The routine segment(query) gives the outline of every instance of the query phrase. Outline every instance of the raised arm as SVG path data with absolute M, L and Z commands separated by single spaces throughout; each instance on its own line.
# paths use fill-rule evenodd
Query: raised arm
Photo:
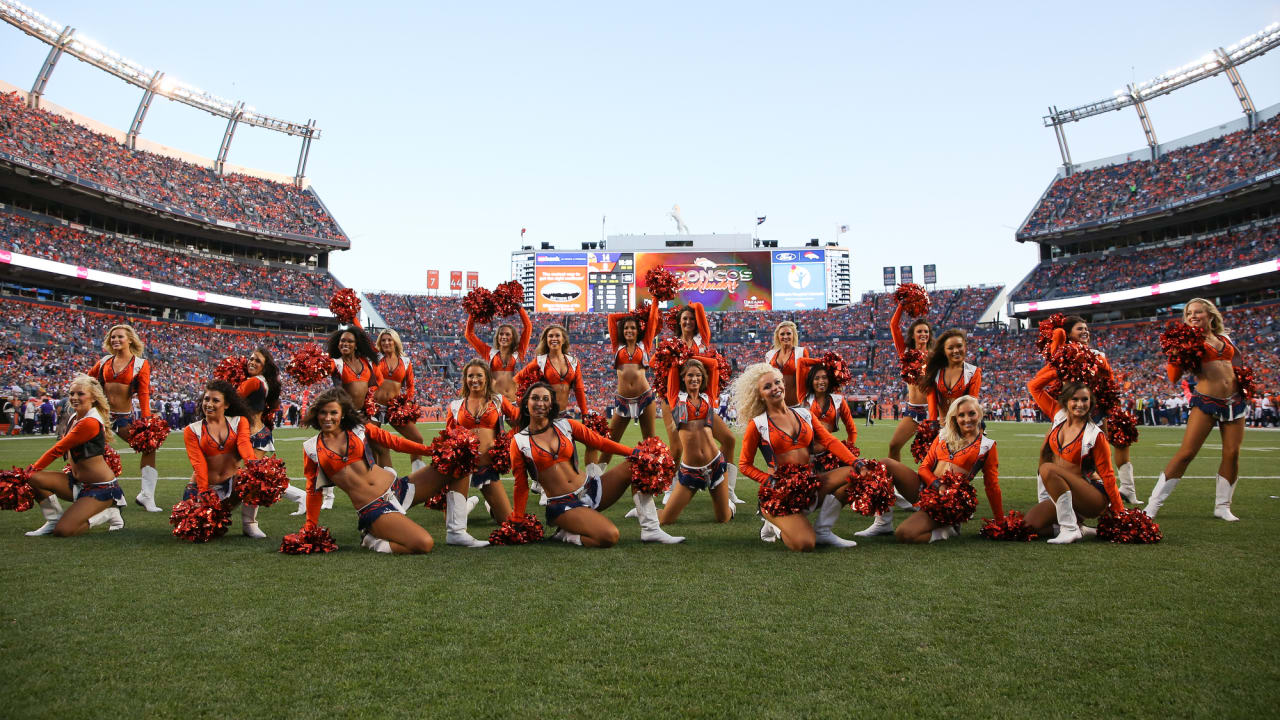
M 712 341 L 710 328 L 705 309 L 702 303 L 698 302 L 693 302 L 688 305 L 694 310 L 695 318 L 699 333 L 702 337 L 705 346 L 710 347 Z
M 993 445 L 985 458 L 981 471 L 983 476 L 985 492 L 989 505 L 993 513 L 993 517 L 998 519 L 1004 515 L 1001 490 L 999 486 L 998 473 L 998 458 L 997 447 Z
M 743 442 L 738 463 L 739 472 L 762 484 L 768 482 L 771 475 L 755 467 L 754 462 L 760 442 L 760 436 L 754 422 L 749 422 L 743 436 Z
M 102 430 L 102 424 L 97 418 L 87 417 L 75 425 L 68 433 L 61 438 L 48 450 L 39 457 L 31 466 L 34 470 L 44 470 L 50 463 L 66 454 L 73 448 L 92 440 Z
M 650 303 L 649 310 L 649 315 L 646 324 L 644 339 L 646 349 L 651 352 L 653 349 L 653 342 L 661 325 L 661 315 L 656 301 Z
M 481 358 L 488 361 L 491 349 L 489 345 L 481 340 L 475 333 L 475 320 L 474 316 L 468 315 L 468 319 L 466 324 L 464 333 L 465 337 Z
M 194 472 L 194 479 L 199 491 L 203 492 L 208 490 L 208 470 L 207 461 L 200 446 L 200 440 L 189 425 L 183 431 L 184 443 L 187 455 Z
M 899 356 L 907 349 L 904 337 L 900 325 L 903 313 L 903 308 L 901 304 L 897 304 L 890 320 L 890 328 L 891 334 L 896 351 Z
M 718 357 L 704 356 L 695 356 L 696 359 L 703 364 L 707 371 L 708 377 L 708 381 L 706 391 L 711 400 L 713 405 L 718 403 L 719 393 L 719 362 Z
M 628 456 L 632 453 L 632 448 L 616 442 L 593 431 L 578 421 L 570 419 L 569 423 L 574 440 L 581 442 L 590 448 L 617 455 Z
M 1059 378 L 1053 365 L 1045 365 L 1033 378 L 1028 384 L 1028 389 L 1034 402 L 1041 411 L 1052 421 L 1058 410 L 1057 401 L 1048 391 L 1047 387 Z
M 610 313 L 607 315 L 608 329 L 612 349 L 615 353 L 623 343 L 620 326 L 621 320 L 629 315 L 629 313 Z
M 533 325 L 529 316 L 523 307 L 519 307 L 518 312 L 521 318 L 522 328 L 519 340 L 518 350 L 520 357 L 524 357 L 528 350 L 532 336 Z

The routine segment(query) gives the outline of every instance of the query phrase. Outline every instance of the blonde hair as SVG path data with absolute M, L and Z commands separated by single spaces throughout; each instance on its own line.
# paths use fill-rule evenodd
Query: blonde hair
M 131 353 L 135 356 L 140 357 L 144 354 L 145 347 L 137 332 L 129 324 L 118 324 L 111 327 L 104 338 L 102 345 L 102 350 L 110 354 L 114 354 L 109 342 L 111 334 L 118 329 L 124 331 L 128 340 Z
M 774 367 L 767 363 L 755 363 L 746 368 L 732 384 L 732 396 L 734 405 L 737 410 L 740 422 L 746 422 L 764 412 L 765 404 L 759 393 L 758 386 L 760 379 L 767 374 L 781 374 Z
M 464 365 L 461 372 L 461 386 L 459 397 L 464 399 L 468 397 L 469 393 L 469 389 L 467 385 L 466 377 L 468 369 L 472 367 L 479 367 L 484 370 L 485 382 L 484 397 L 493 397 L 491 368 L 487 362 L 478 358 L 473 358 Z
M 797 325 L 793 322 L 789 320 L 779 322 L 775 328 L 773 335 L 773 348 L 780 349 L 781 345 L 778 339 L 779 331 L 785 327 L 789 327 L 793 330 L 794 340 L 793 346 L 799 346 L 800 337 Z
M 112 437 L 110 417 L 110 407 L 101 384 L 94 378 L 82 372 L 73 377 L 68 386 L 69 391 L 79 386 L 83 386 L 91 397 L 92 403 L 92 410 L 96 412 L 106 434 L 109 443 Z
M 961 406 L 970 403 L 974 404 L 978 412 L 978 420 L 980 424 L 984 415 L 982 406 L 976 397 L 969 395 L 963 395 L 953 401 L 948 409 L 939 431 L 939 436 L 951 452 L 957 452 L 965 446 L 966 442 L 960 429 L 958 423 L 957 415 Z
M 1210 330 L 1215 335 L 1221 335 L 1226 334 L 1224 319 L 1223 315 L 1213 302 L 1206 299 L 1197 297 L 1188 300 L 1184 306 L 1183 317 L 1185 322 L 1188 308 L 1194 303 L 1201 303 L 1210 317 Z
M 688 392 L 685 386 L 685 374 L 688 369 L 693 368 L 698 369 L 702 376 L 702 386 L 699 392 L 709 393 L 710 374 L 706 366 L 699 360 L 695 358 L 691 358 L 682 365 L 678 374 L 678 381 L 680 390 Z
M 389 335 L 392 339 L 396 355 L 399 359 L 404 357 L 404 347 L 398 332 L 390 328 L 381 330 L 378 335 L 376 345 L 380 345 L 381 337 Z
M 565 326 L 554 324 L 546 327 L 541 333 L 538 344 L 535 351 L 535 355 L 544 355 L 548 354 L 548 350 L 546 338 L 548 333 L 552 330 L 559 330 L 563 337 L 561 352 L 566 356 L 570 355 L 569 348 L 570 344 L 569 339 L 569 334 Z

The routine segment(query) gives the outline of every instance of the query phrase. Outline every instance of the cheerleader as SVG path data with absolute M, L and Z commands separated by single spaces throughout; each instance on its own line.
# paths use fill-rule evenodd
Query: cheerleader
M 995 441 L 985 435 L 982 428 L 983 410 L 976 397 L 964 395 L 951 401 L 936 438 L 916 471 L 891 457 L 882 460 L 894 482 L 895 490 L 912 503 L 917 502 L 921 488 L 937 483 L 939 477 L 949 471 L 959 472 L 971 481 L 981 471 L 989 507 L 998 519 L 1003 516 L 1002 494 L 998 483 L 998 456 Z M 868 536 L 893 533 L 899 542 L 910 544 L 929 543 L 951 539 L 959 534 L 959 526 L 941 526 L 924 511 L 917 511 L 893 530 L 893 509 L 875 517 L 874 525 L 863 533 Z
M 928 392 L 926 388 L 914 383 L 907 383 L 907 400 L 903 415 L 890 441 L 888 454 L 891 459 L 900 461 L 902 450 L 915 434 L 918 426 L 930 418 Z M 932 347 L 932 327 L 923 317 L 913 320 L 907 329 L 906 339 L 904 338 L 900 325 L 903 309 L 902 305 L 898 304 L 890 320 L 890 329 L 896 352 L 899 358 L 907 350 L 906 343 L 908 337 L 912 344 L 912 348 L 920 352 L 923 357 L 928 358 Z
M 1104 433 L 1091 419 L 1095 410 L 1095 401 L 1091 390 L 1084 384 L 1065 383 L 1056 398 L 1047 389 L 1059 379 L 1052 366 L 1047 366 L 1027 386 L 1039 409 L 1054 420 L 1042 446 L 1038 474 L 1050 499 L 1042 501 L 1025 514 L 1024 521 L 1039 534 L 1049 535 L 1056 518 L 1059 529 L 1057 536 L 1048 540 L 1049 544 L 1069 544 L 1085 537 L 1077 516 L 1096 517 L 1109 507 L 1116 512 L 1125 510 L 1112 467 L 1110 448 Z
M 395 398 L 402 395 L 413 401 L 415 394 L 413 369 L 408 357 L 405 355 L 402 340 L 396 331 L 388 328 L 381 331 L 378 336 L 377 346 L 382 358 L 375 367 L 374 371 L 379 380 L 375 393 L 375 402 L 383 409 Z M 410 441 L 422 444 L 423 438 L 415 422 L 392 426 L 402 436 Z M 383 465 L 390 465 L 390 451 L 379 446 L 377 452 L 379 463 Z M 411 469 L 416 470 L 425 466 L 421 456 L 411 454 Z
M 831 371 L 819 359 L 804 358 L 798 361 L 803 365 L 804 385 L 804 397 L 802 406 L 808 408 L 812 416 L 823 424 L 828 431 L 833 433 L 837 431 L 840 423 L 844 423 L 847 442 L 856 443 L 857 431 L 850 407 L 844 396 L 833 391 L 839 388 L 833 383 Z M 815 452 L 824 452 L 815 448 Z
M 330 336 L 327 345 L 327 353 L 331 359 L 330 371 L 334 387 L 340 387 L 356 402 L 360 402 L 362 409 L 370 388 L 378 385 L 376 353 L 368 336 L 358 324 L 335 330 Z M 334 503 L 333 485 L 325 485 L 322 509 L 330 509 Z
M 141 416 L 146 419 L 152 415 L 150 400 L 152 364 L 142 356 L 144 345 L 135 330 L 127 324 L 119 324 L 110 328 L 102 346 L 107 355 L 98 361 L 89 371 L 89 375 L 99 382 L 110 404 L 112 432 L 127 441 L 130 435 L 129 427 L 133 420 L 132 398 L 136 396 Z M 158 512 L 162 510 L 155 501 L 158 473 L 156 466 L 156 453 L 141 454 L 140 462 L 141 490 L 134 501 L 148 512 Z
M 685 362 L 682 368 L 670 368 L 667 386 L 667 405 L 672 408 L 672 421 L 678 432 L 683 452 L 674 486 L 659 517 L 661 525 L 673 524 L 698 490 L 706 490 L 711 495 L 716 522 L 725 523 L 732 519 L 734 512 L 725 478 L 728 463 L 714 441 L 712 430 L 715 421 L 723 422 L 715 412 L 715 399 L 719 394 L 719 376 L 717 358 L 696 357 Z
M 256 459 L 275 454 L 273 435 L 273 414 L 279 410 L 279 398 L 280 390 L 279 371 L 270 352 L 265 347 L 258 347 L 247 359 L 247 378 L 235 389 L 247 408 L 246 416 L 249 420 L 251 436 L 250 440 Z M 305 514 L 305 492 L 289 484 L 284 491 L 285 498 L 298 504 L 298 510 L 291 515 Z M 253 514 L 251 521 L 244 523 L 245 533 L 251 537 L 266 537 L 258 528 L 256 522 L 257 506 L 246 506 L 244 510 L 245 515 Z
M 68 401 L 73 414 L 62 438 L 26 469 L 31 472 L 28 481 L 44 508 L 48 497 L 60 497 L 72 503 L 70 507 L 53 519 L 53 526 L 46 532 L 26 533 L 66 537 L 82 534 L 93 528 L 107 522 L 110 530 L 120 530 L 124 525 L 119 509 L 126 505 L 123 493 L 112 470 L 103 456 L 111 438 L 109 426 L 110 406 L 99 382 L 88 375 L 78 373 L 69 386 Z M 68 460 L 71 473 L 44 471 L 55 460 L 64 457 Z
M 585 474 L 579 469 L 576 442 L 604 452 L 630 456 L 632 449 L 597 434 L 575 420 L 560 417 L 557 395 L 546 382 L 535 382 L 527 389 L 520 402 L 518 424 L 520 430 L 513 438 L 509 447 L 514 479 L 514 515 L 525 515 L 531 479 L 540 483 L 548 497 L 545 520 L 559 529 L 552 537 L 570 544 L 604 548 L 615 546 L 619 539 L 619 529 L 600 512 L 618 500 L 630 484 L 631 464 L 629 459 L 604 472 L 599 465 L 589 466 Z M 632 498 L 638 513 L 642 542 L 681 543 L 685 538 L 670 536 L 661 529 L 652 494 L 633 492 Z
M 431 534 L 404 514 L 429 471 L 423 468 L 404 478 L 399 478 L 376 463 L 370 443 L 375 442 L 399 451 L 427 454 L 424 446 L 388 433 L 373 423 L 366 423 L 350 397 L 343 389 L 335 387 L 325 391 L 314 399 L 303 421 L 304 425 L 317 430 L 319 434 L 303 442 L 304 465 L 307 493 L 307 516 L 304 531 L 318 528 L 322 499 L 321 488 L 337 486 L 347 493 L 358 513 L 358 527 L 362 536 L 362 546 L 379 553 L 416 554 L 431 552 L 434 544 Z M 439 491 L 440 483 L 435 482 L 434 490 Z
M 206 384 L 201 403 L 202 419 L 187 426 L 183 431 L 184 446 L 193 471 L 192 480 L 185 488 L 182 499 L 186 500 L 212 489 L 222 501 L 228 501 L 232 496 L 235 475 L 244 461 L 255 458 L 249 419 L 250 410 L 230 383 L 219 379 Z M 252 538 L 268 537 L 258 527 L 256 520 L 257 506 L 241 506 L 242 534 Z
M 789 407 L 798 406 L 803 398 L 800 394 L 805 385 L 803 378 L 805 367 L 800 361 L 808 357 L 807 348 L 798 345 L 799 335 L 796 324 L 791 321 L 781 321 L 775 328 L 773 335 L 773 347 L 766 354 L 764 361 L 782 373 L 786 389 L 786 400 Z
M 1217 472 L 1214 516 L 1230 522 L 1239 520 L 1231 511 L 1231 504 L 1239 469 L 1239 453 L 1243 438 L 1247 405 L 1235 373 L 1235 366 L 1239 364 L 1240 352 L 1225 332 L 1223 316 L 1216 306 L 1207 299 L 1195 298 L 1185 304 L 1182 321 L 1203 333 L 1204 353 L 1199 370 L 1193 374 L 1195 382 L 1191 397 L 1189 413 L 1181 445 L 1162 472 L 1148 502 L 1146 513 L 1153 519 L 1174 489 L 1215 425 L 1218 425 L 1222 445 L 1221 458 Z M 1166 370 L 1171 383 L 1176 383 L 1184 373 L 1177 365 L 1169 364 Z
M 654 437 L 655 395 L 645 375 L 650 359 L 648 354 L 661 321 L 656 303 L 649 305 L 649 313 L 642 332 L 638 318 L 629 313 L 612 313 L 608 315 L 609 332 L 613 353 L 613 363 L 617 376 L 617 385 L 614 402 L 614 413 L 610 423 L 610 438 L 616 442 L 621 439 L 630 420 L 639 424 L 643 438 Z M 606 452 L 600 462 L 607 465 L 611 456 Z
M 517 384 L 529 378 L 541 377 L 555 392 L 558 407 L 568 408 L 571 390 L 577 402 L 579 413 L 584 414 L 588 409 L 582 376 L 582 371 L 577 358 L 569 354 L 569 337 L 566 329 L 559 325 L 550 325 L 542 331 L 538 345 L 535 351 L 536 358 L 526 365 L 516 376 Z
M 479 490 L 484 497 L 492 517 L 498 523 L 505 521 L 511 512 L 510 502 L 501 481 L 499 473 L 492 468 L 489 452 L 497 437 L 504 432 L 503 417 L 514 423 L 518 418 L 518 409 L 494 390 L 489 362 L 474 358 L 462 368 L 463 384 L 460 393 L 460 398 L 451 402 L 446 423 L 447 428 L 460 427 L 472 430 L 479 440 L 478 469 L 470 476 L 470 486 Z
M 962 396 L 980 397 L 982 370 L 966 361 L 967 347 L 965 331 L 952 328 L 941 335 L 927 357 L 923 376 L 918 386 L 928 394 L 929 420 L 935 420 L 946 415 L 952 402 Z
M 733 395 L 740 417 L 751 418 L 743 437 L 743 445 L 738 465 L 741 472 L 760 483 L 766 491 L 773 486 L 773 476 L 754 467 L 756 453 L 760 449 L 770 469 L 782 464 L 810 465 L 810 446 L 817 442 L 847 465 L 819 475 L 820 483 L 811 506 L 819 508 L 817 521 L 811 526 L 804 513 L 777 516 L 761 511 L 764 521 L 760 537 L 770 543 L 780 538 L 789 549 L 797 551 L 812 550 L 817 543 L 839 547 L 854 547 L 857 543 L 836 536 L 831 530 L 838 518 L 852 466 L 856 459 L 821 423 L 815 423 L 808 409 L 788 407 L 785 397 L 786 387 L 783 373 L 765 362 L 748 366 L 734 383 Z
M 495 331 L 492 347 L 481 340 L 474 332 L 475 318 L 469 315 L 465 331 L 466 338 L 481 358 L 487 359 L 489 363 L 494 391 L 506 397 L 517 397 L 517 386 L 514 378 L 517 369 L 530 344 L 532 332 L 532 321 L 522 306 L 518 311 L 521 319 L 522 329 L 518 339 L 514 327 L 506 323 L 500 324 Z

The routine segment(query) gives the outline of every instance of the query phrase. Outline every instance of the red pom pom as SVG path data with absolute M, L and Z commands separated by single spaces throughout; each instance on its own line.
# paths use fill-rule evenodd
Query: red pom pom
M 284 461 L 275 457 L 246 460 L 245 467 L 238 472 L 234 485 L 234 492 L 238 502 L 262 507 L 269 507 L 277 502 L 290 483 Z
M 1052 337 L 1055 330 L 1062 328 L 1065 322 L 1065 316 L 1061 313 L 1055 313 L 1040 321 L 1038 325 L 1038 335 L 1035 341 L 1035 345 L 1037 352 L 1047 359 L 1050 349 L 1052 341 Z
M 154 453 L 162 446 L 169 432 L 169 427 L 166 421 L 156 415 L 140 418 L 129 425 L 127 430 L 128 436 L 127 442 L 134 451 L 141 454 Z
M 1200 370 L 1205 351 L 1204 332 L 1181 321 L 1170 321 L 1160 336 L 1160 345 L 1169 363 L 1178 367 L 1184 372 L 1195 373 Z
M 172 534 L 180 539 L 195 543 L 204 543 L 222 536 L 226 533 L 231 521 L 230 510 L 214 491 L 209 490 L 194 496 L 175 505 L 171 512 L 170 523 L 173 527 Z
M 666 311 L 663 316 L 663 321 L 665 325 L 678 339 L 682 334 L 680 323 L 680 316 L 685 306 L 678 305 L 674 305 Z
M 1247 400 L 1251 401 L 1255 399 L 1263 396 L 1264 389 L 1258 381 L 1257 374 L 1253 371 L 1251 367 L 1242 365 L 1234 368 L 1237 382 L 1239 390 Z
M 727 387 L 732 377 L 732 372 L 730 362 L 724 354 L 717 351 L 713 351 L 717 361 L 718 383 L 721 388 Z M 719 399 L 712 399 L 717 401 Z
M 695 355 L 695 351 L 677 338 L 664 338 L 653 351 L 651 357 L 651 366 L 653 370 L 653 385 L 659 396 L 665 396 L 667 391 L 666 384 L 670 368 L 679 367 Z
M 24 512 L 34 506 L 36 499 L 34 488 L 29 483 L 30 473 L 25 469 L 14 466 L 11 470 L 0 472 L 0 510 L 13 510 L 19 512 Z
M 923 353 L 915 349 L 907 349 L 901 354 L 899 359 L 900 367 L 900 376 L 907 383 L 913 385 L 917 384 L 924 377 L 925 365 L 925 358 Z
M 1137 441 L 1139 436 L 1136 417 L 1130 412 L 1113 406 L 1106 416 L 1106 429 L 1108 438 L 1111 444 L 1119 449 L 1128 447 Z
M 288 375 L 303 385 L 311 385 L 329 378 L 332 361 L 324 349 L 317 345 L 308 343 L 303 345 L 296 350 L 286 365 L 285 370 Z
M 494 317 L 504 317 L 517 315 L 524 302 L 524 291 L 522 285 L 517 281 L 513 280 L 501 283 L 496 287 L 492 294 L 494 309 Z
M 648 330 L 649 315 L 651 304 L 646 300 L 640 300 L 635 309 L 628 314 L 622 320 L 632 320 L 636 322 L 637 326 L 637 340 L 641 340 Z
M 1108 414 L 1119 407 L 1120 399 L 1120 386 L 1110 374 L 1102 366 L 1097 381 L 1090 385 L 1093 394 L 1097 413 Z
M 610 438 L 610 433 L 609 422 L 601 413 L 595 410 L 588 410 L 584 415 L 581 421 L 583 425 L 597 434 L 604 438 Z
M 378 403 L 376 401 L 376 387 L 369 387 L 366 393 L 363 404 L 362 411 L 366 418 L 371 421 L 375 421 L 379 411 Z
M 939 422 L 935 420 L 933 421 L 927 421 L 918 424 L 916 433 L 911 446 L 911 452 L 913 457 L 917 463 L 922 462 L 928 453 L 929 449 L 938 436 L 939 430 Z
M 461 427 L 445 428 L 436 436 L 428 447 L 429 453 L 433 459 L 433 464 L 440 473 L 455 478 L 468 477 L 476 471 L 476 462 L 479 452 L 479 440 L 473 431 Z
M 812 464 L 816 472 L 824 473 L 847 465 L 841 460 L 833 452 L 827 452 L 812 457 Z M 841 442 L 851 453 L 854 456 L 855 460 L 860 457 L 860 450 L 855 443 L 849 440 L 845 440 Z
M 1109 509 L 1103 512 L 1099 520 L 1097 531 L 1100 539 L 1115 543 L 1132 544 L 1148 544 L 1158 542 L 1164 538 L 1160 526 L 1143 511 L 1135 508 L 1115 513 Z
M 907 283 L 899 286 L 894 293 L 895 300 L 907 314 L 918 317 L 926 314 L 930 306 L 930 299 L 923 286 L 913 283 Z
M 540 541 L 544 538 L 544 529 L 540 522 L 532 515 L 521 515 L 512 513 L 499 527 L 490 534 L 489 541 L 491 545 L 520 545 Z
M 114 476 L 118 477 L 123 473 L 122 459 L 116 450 L 112 447 L 108 445 L 104 449 L 103 457 L 108 466 L 112 470 Z
M 1102 368 L 1097 355 L 1087 347 L 1075 341 L 1068 341 L 1050 358 L 1049 362 L 1055 369 L 1059 379 L 1064 383 L 1082 383 L 1088 385 L 1091 389 L 1098 385 Z
M 242 357 L 231 356 L 225 358 L 218 363 L 213 372 L 213 379 L 229 382 L 233 387 L 238 387 L 248 376 L 247 360 Z
M 511 473 L 510 443 L 516 432 L 513 428 L 497 436 L 487 452 L 490 462 L 489 467 L 500 475 Z
M 422 407 L 417 404 L 406 394 L 401 394 L 391 399 L 388 405 L 388 422 L 392 425 L 398 427 L 416 424 L 422 413 Z
M 427 499 L 424 503 L 424 507 L 429 510 L 444 511 L 447 506 L 447 497 L 448 487 L 446 485 L 435 495 Z
M 631 485 L 634 491 L 651 494 L 658 494 L 670 489 L 676 470 L 674 459 L 663 441 L 657 437 L 651 437 L 641 441 L 634 449 L 631 456 Z
M 494 296 L 487 288 L 477 287 L 467 293 L 462 302 L 463 308 L 477 323 L 482 324 L 488 323 L 494 316 L 497 310 L 497 306 Z
M 846 362 L 838 352 L 828 351 L 823 354 L 820 361 L 821 365 L 827 372 L 829 380 L 829 391 L 833 392 L 852 379 L 852 374 Z
M 329 309 L 339 321 L 345 324 L 351 324 L 357 319 L 361 308 L 361 303 L 355 292 L 349 288 L 344 288 L 332 294 L 329 304 Z
M 964 523 L 971 518 L 977 506 L 977 497 L 975 489 L 967 477 L 954 471 L 949 471 L 940 476 L 935 486 L 921 486 L 917 506 L 926 513 L 939 525 L 954 525 Z
M 669 301 L 676 297 L 679 282 L 672 272 L 663 267 L 657 267 L 648 271 L 645 276 L 645 285 L 652 297 L 657 301 Z
M 815 503 L 820 485 L 820 480 L 809 465 L 789 464 L 777 464 L 770 480 L 759 485 L 758 496 L 761 511 L 771 516 L 776 517 L 808 512 Z
M 517 394 L 518 398 L 523 399 L 527 391 L 533 385 L 540 382 L 546 382 L 545 374 L 537 365 L 533 365 L 530 369 L 517 373 Z
M 1034 540 L 1039 537 L 1031 527 L 1026 524 L 1022 512 L 1011 510 L 1001 517 L 995 519 L 985 518 L 979 532 L 979 536 L 990 540 L 1022 542 Z
M 297 555 L 319 553 L 329 553 L 338 550 L 336 542 L 327 527 L 320 526 L 309 528 L 304 526 L 298 533 L 286 535 L 283 539 L 279 549 L 280 553 Z
M 893 482 L 885 465 L 877 460 L 858 462 L 849 479 L 849 503 L 852 509 L 865 516 L 886 512 L 893 506 L 895 495 Z

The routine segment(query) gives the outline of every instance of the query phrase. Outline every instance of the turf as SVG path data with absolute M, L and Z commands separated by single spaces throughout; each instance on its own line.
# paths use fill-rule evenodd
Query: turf
M 354 512 L 343 496 L 323 517 L 343 549 L 328 556 L 294 557 L 276 554 L 280 536 L 301 526 L 287 502 L 262 511 L 260 521 L 270 540 L 250 541 L 237 530 L 210 545 L 192 546 L 170 537 L 167 516 L 129 508 L 126 531 L 63 540 L 22 536 L 42 520 L 37 512 L 0 514 L 0 668 L 0 717 L 94 718 L 119 714 L 153 717 L 857 717 L 1266 716 L 1280 700 L 1280 652 L 1276 570 L 1280 433 L 1249 430 L 1233 509 L 1244 520 L 1230 525 L 1210 517 L 1217 450 L 1209 446 L 1160 514 L 1167 539 L 1155 546 L 1008 544 L 979 540 L 975 520 L 956 541 L 905 548 L 884 537 L 863 541 L 854 549 L 795 554 L 758 540 L 758 521 L 746 509 L 729 525 L 715 525 L 705 495 L 698 496 L 673 530 L 689 538 L 679 547 L 642 545 L 625 501 L 607 511 L 623 532 L 620 546 L 602 552 L 556 544 L 472 550 L 443 545 L 443 515 L 418 507 L 411 513 L 440 543 L 427 557 L 384 557 L 359 549 Z M 988 433 L 1000 443 L 1005 506 L 1025 510 L 1034 500 L 1034 465 L 1043 425 L 992 423 Z M 1146 429 L 1134 455 L 1143 498 L 1181 437 L 1179 429 Z M 51 443 L 46 439 L 0 440 L 0 466 L 29 463 Z M 190 473 L 175 434 L 160 455 L 160 476 L 173 479 Z M 883 454 L 891 427 L 885 423 L 859 429 L 864 456 Z M 299 476 L 301 432 L 277 432 L 281 455 Z M 183 481 L 165 478 L 160 485 L 161 505 L 176 503 Z M 846 538 L 868 521 L 848 510 L 835 529 Z M 136 456 L 124 453 L 128 497 L 138 492 Z M 472 514 L 472 533 L 483 537 L 495 526 L 479 509 Z M 743 478 L 738 494 L 751 499 L 755 484 Z

